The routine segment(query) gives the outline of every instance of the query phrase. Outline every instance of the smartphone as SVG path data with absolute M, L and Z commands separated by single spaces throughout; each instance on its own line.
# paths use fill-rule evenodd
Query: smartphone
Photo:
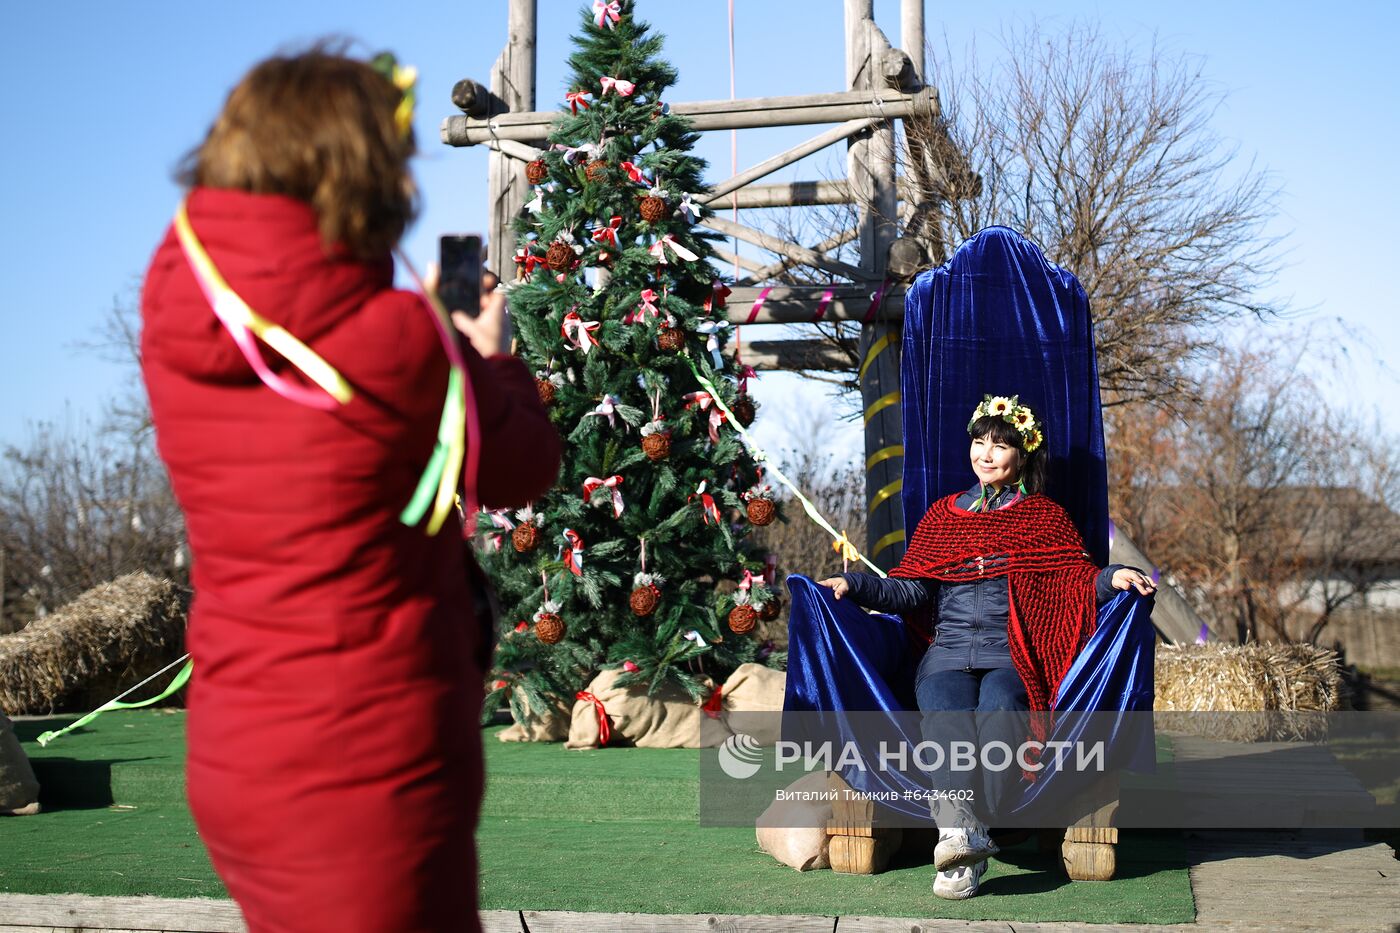
M 448 312 L 461 311 L 474 317 L 480 313 L 480 303 L 482 263 L 481 253 L 482 237 L 475 235 L 445 235 L 440 237 L 440 274 L 437 294 Z

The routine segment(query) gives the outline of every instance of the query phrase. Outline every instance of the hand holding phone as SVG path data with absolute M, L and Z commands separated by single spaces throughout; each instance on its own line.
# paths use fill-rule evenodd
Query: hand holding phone
M 462 312 L 473 318 L 480 314 L 482 265 L 480 236 L 470 235 L 445 235 L 440 237 L 440 269 L 437 291 L 438 297 L 449 312 Z

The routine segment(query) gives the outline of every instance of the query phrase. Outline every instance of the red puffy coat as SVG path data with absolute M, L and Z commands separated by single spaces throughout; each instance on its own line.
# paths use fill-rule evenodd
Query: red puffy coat
M 398 520 L 433 449 L 449 367 L 432 321 L 414 294 L 392 289 L 392 261 L 365 263 L 322 249 L 312 208 L 289 198 L 199 188 L 188 201 L 192 226 L 228 282 L 256 311 L 290 331 L 334 366 L 355 388 L 354 401 L 329 413 L 292 403 L 262 385 L 208 305 L 171 230 L 155 253 L 143 287 L 142 364 L 160 451 L 187 519 L 195 594 L 187 639 L 196 667 L 188 698 L 188 781 L 190 805 L 215 867 L 255 931 L 456 931 L 477 929 L 474 834 L 483 782 L 479 723 L 484 656 L 491 634 L 475 616 L 466 547 L 455 514 L 434 538 Z M 522 505 L 548 488 L 557 474 L 560 446 L 525 366 L 509 356 L 482 357 L 465 347 L 481 425 L 480 495 L 492 507 Z

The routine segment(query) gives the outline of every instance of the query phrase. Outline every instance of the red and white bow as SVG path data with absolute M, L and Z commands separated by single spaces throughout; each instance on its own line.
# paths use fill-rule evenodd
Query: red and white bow
M 722 519 L 713 497 L 705 491 L 706 487 L 706 481 L 702 481 L 697 488 L 696 492 L 688 497 L 687 503 L 699 497 L 702 504 L 702 512 L 706 525 L 712 521 L 718 525 Z
M 587 99 L 590 95 L 588 91 L 577 90 L 566 93 L 565 98 L 566 102 L 570 105 L 572 114 L 577 115 L 580 105 L 585 109 L 591 109 L 591 105 Z
M 622 216 L 614 215 L 610 220 L 608 224 L 595 230 L 591 236 L 594 241 L 607 245 L 611 245 L 615 248 L 619 246 L 617 231 L 622 223 Z
M 688 261 L 696 261 L 700 257 L 678 242 L 672 234 L 666 234 L 649 248 L 649 253 L 660 264 L 668 264 L 666 253 L 667 246 L 678 258 Z
M 584 417 L 591 416 L 607 417 L 610 427 L 615 427 L 615 422 L 617 407 L 621 402 L 615 395 L 605 395 L 600 403 L 592 411 L 587 413 Z
M 627 174 L 631 180 L 635 183 L 647 186 L 648 188 L 652 187 L 652 183 L 645 175 L 638 166 L 629 161 L 623 161 L 619 165 Z
M 741 580 L 738 585 L 738 589 L 743 590 L 751 590 L 754 583 L 763 583 L 763 577 L 755 577 L 750 570 L 745 569 Z
M 597 28 L 605 28 L 612 29 L 620 19 L 621 9 L 620 3 L 615 0 L 606 3 L 601 0 L 594 0 L 593 11 Z
M 543 258 L 531 253 L 526 248 L 520 248 L 516 250 L 514 259 L 515 263 L 524 267 L 524 273 L 526 277 L 530 276 L 535 267 L 543 263 Z
M 730 288 L 717 280 L 712 283 L 712 290 L 710 295 L 706 297 L 703 308 L 708 313 L 715 309 L 725 309 L 726 301 L 732 292 Z
M 640 294 L 640 299 L 638 307 L 628 313 L 624 319 L 623 323 L 630 324 L 642 321 L 647 313 L 655 317 L 660 317 L 660 311 L 655 302 L 658 296 L 653 289 L 643 289 Z
M 566 542 L 561 548 L 561 556 L 565 559 L 566 567 L 575 575 L 582 576 L 584 548 L 584 542 L 580 535 L 571 529 L 564 529 L 562 536 Z
M 600 488 L 606 488 L 610 491 L 615 517 L 620 517 L 624 509 L 624 504 L 618 487 L 623 483 L 623 477 L 619 475 L 613 475 L 605 479 L 590 476 L 585 479 L 583 486 L 585 502 L 591 502 L 591 494 Z
M 489 535 L 494 550 L 499 550 L 505 532 L 513 531 L 515 524 L 511 519 L 504 514 L 504 510 L 487 511 L 483 510 L 497 530 Z
M 600 323 L 595 321 L 585 321 L 574 311 L 570 311 L 563 320 L 561 334 L 566 341 L 578 349 L 582 349 L 586 356 L 592 347 L 599 343 L 593 332 L 600 328 Z
M 689 410 L 698 405 L 701 411 L 709 410 L 709 436 L 712 443 L 719 444 L 719 438 L 717 428 L 726 420 L 726 416 L 714 403 L 714 399 L 708 392 L 698 391 L 684 395 L 685 403 L 684 409 Z
M 624 79 L 602 75 L 600 79 L 601 91 L 599 95 L 600 100 L 611 90 L 623 97 L 629 97 L 635 92 L 635 84 Z

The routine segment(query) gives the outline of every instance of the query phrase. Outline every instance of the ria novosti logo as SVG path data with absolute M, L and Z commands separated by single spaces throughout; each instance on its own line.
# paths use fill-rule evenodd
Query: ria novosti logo
M 762 746 L 748 733 L 736 733 L 727 738 L 718 750 L 718 759 L 720 767 L 727 776 L 736 779 L 745 779 L 751 777 L 760 770 L 762 757 Z

